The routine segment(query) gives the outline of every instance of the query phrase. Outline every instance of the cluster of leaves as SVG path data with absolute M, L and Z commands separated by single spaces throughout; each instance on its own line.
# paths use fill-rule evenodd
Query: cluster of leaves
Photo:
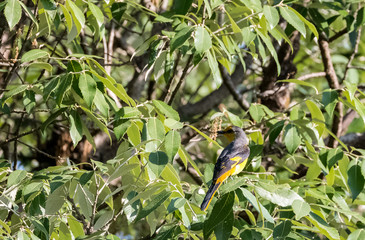
M 214 235 L 218 240 L 233 237 L 245 239 L 319 239 L 321 235 L 329 239 L 363 239 L 365 219 L 357 209 L 364 204 L 365 163 L 363 150 L 348 147 L 332 132 L 330 124 L 336 115 L 335 108 L 337 103 L 342 102 L 346 109 L 353 109 L 365 123 L 364 93 L 358 87 L 358 79 L 346 78 L 341 93 L 336 89 L 322 91 L 323 85 L 291 79 L 282 81 L 293 83 L 311 95 L 302 98 L 286 112 L 274 112 L 264 105 L 252 103 L 244 120 L 242 111 L 238 114 L 225 110 L 210 117 L 212 122 L 217 120 L 254 130 L 249 134 L 251 153 L 249 170 L 222 185 L 206 214 L 199 207 L 213 174 L 214 164 L 201 165 L 190 156 L 208 152 L 215 152 L 210 157 L 215 158 L 220 145 L 193 126 L 184 125 L 179 115 L 171 106 L 160 100 L 138 102 L 130 97 L 121 83 L 111 76 L 100 63 L 100 57 L 83 53 L 79 39 L 83 31 L 90 33 L 96 43 L 106 37 L 105 23 L 138 23 L 130 14 L 135 11 L 144 16 L 151 17 L 156 24 L 168 24 L 168 28 L 144 41 L 131 58 L 150 52 L 146 68 L 157 83 L 162 78 L 167 85 L 173 81 L 176 57 L 188 55 L 190 59 L 186 65 L 201 66 L 207 63 L 213 77 L 212 86 L 221 84 L 220 63 L 230 74 L 235 70 L 237 62 L 245 65 L 244 57 L 250 55 L 263 64 L 273 58 L 279 74 L 281 70 L 275 42 L 287 42 L 292 48 L 289 35 L 296 30 L 308 41 L 319 36 L 319 31 L 329 35 L 331 28 L 345 26 L 350 33 L 360 30 L 365 21 L 363 7 L 358 10 L 356 19 L 347 10 L 357 1 L 329 2 L 315 2 L 307 9 L 299 4 L 294 7 L 291 1 L 271 1 L 263 5 L 259 0 L 209 1 L 174 1 L 170 11 L 159 14 L 131 0 L 120 2 L 66 1 L 58 3 L 50 0 L 37 1 L 34 13 L 19 0 L 7 0 L 0 5 L 11 31 L 25 14 L 30 24 L 24 32 L 33 33 L 34 40 L 65 32 L 73 55 L 52 46 L 26 51 L 17 62 L 23 79 L 13 80 L 1 98 L 1 112 L 10 115 L 15 108 L 23 105 L 26 115 L 36 115 L 43 121 L 36 127 L 47 135 L 51 130 L 50 126 L 60 122 L 68 126 L 71 138 L 75 147 L 84 137 L 96 148 L 91 129 L 97 129 L 120 142 L 116 156 L 105 163 L 91 160 L 85 169 L 67 162 L 61 166 L 54 166 L 32 173 L 22 170 L 13 170 L 9 160 L 0 160 L 0 186 L 3 193 L 0 199 L 0 233 L 4 238 L 43 239 L 72 239 L 95 238 L 118 239 L 112 225 L 123 221 L 130 227 L 123 231 L 133 233 L 133 228 L 143 224 L 148 226 L 149 232 L 137 232 L 136 237 L 149 235 L 158 239 L 183 238 L 208 239 Z M 192 129 L 213 144 L 213 148 L 197 146 L 194 151 L 181 144 L 181 136 L 188 128 Z M 335 14 L 326 20 L 319 11 L 320 7 L 334 8 Z M 184 174 L 190 168 L 203 183 L 202 187 Z M 325 141 L 330 135 L 341 144 L 333 149 L 325 145 Z M 299 167 L 306 169 L 306 173 L 297 180 L 293 180 Z M 265 169 L 260 163 L 271 160 L 273 168 Z M 268 153 L 265 148 L 280 148 L 280 152 Z M 36 112 L 46 106 L 50 110 L 50 114 Z M 287 28 L 280 25 L 280 17 L 288 23 Z M 122 108 L 117 107 L 119 98 L 124 103 Z M 182 167 L 175 163 L 181 159 Z M 113 98 L 108 90 L 118 98 Z

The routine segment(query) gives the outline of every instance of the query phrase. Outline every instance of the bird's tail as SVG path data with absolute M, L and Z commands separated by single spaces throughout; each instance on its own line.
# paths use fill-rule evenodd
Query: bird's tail
M 222 183 L 223 182 L 218 182 L 220 183 L 212 183 L 212 184 L 207 192 L 205 197 L 201 205 L 201 210 L 204 211 L 207 209 L 215 193 L 218 189 Z

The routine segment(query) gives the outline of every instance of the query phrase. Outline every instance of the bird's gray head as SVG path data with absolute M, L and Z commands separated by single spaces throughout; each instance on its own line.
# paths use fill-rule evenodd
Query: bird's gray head
M 236 140 L 238 140 L 243 142 L 243 145 L 248 145 L 248 139 L 246 135 L 243 130 L 239 127 L 235 126 L 231 126 L 222 131 L 218 131 L 219 134 L 224 134 L 228 139 L 232 139 L 230 138 L 234 136 L 235 141 Z

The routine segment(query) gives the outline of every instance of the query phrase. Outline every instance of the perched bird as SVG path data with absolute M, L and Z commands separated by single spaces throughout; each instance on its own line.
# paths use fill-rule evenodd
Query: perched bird
M 218 134 L 222 134 L 232 141 L 222 152 L 219 157 L 216 164 L 215 164 L 213 177 L 211 185 L 201 205 L 201 210 L 205 211 L 208 207 L 215 193 L 221 185 L 223 181 L 227 179 L 229 176 L 237 174 L 243 170 L 246 165 L 250 150 L 248 146 L 248 139 L 246 135 L 242 129 L 236 126 L 231 126 L 222 131 L 218 131 Z

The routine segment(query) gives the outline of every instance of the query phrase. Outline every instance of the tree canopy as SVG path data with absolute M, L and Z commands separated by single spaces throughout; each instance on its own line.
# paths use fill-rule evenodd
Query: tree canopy
M 86 0 L 5 0 L 0 3 L 0 187 L 0 236 L 5 239 L 259 239 L 365 239 L 365 159 L 365 81 L 365 44 L 363 30 L 365 22 L 365 3 L 361 0 L 272 0 L 268 1 L 252 0 L 106 0 L 102 1 Z M 219 190 L 206 212 L 199 207 L 211 182 L 215 162 L 221 150 L 228 144 L 227 139 L 217 136 L 216 131 L 232 125 L 243 128 L 250 139 L 249 163 L 242 173 L 227 180 Z

